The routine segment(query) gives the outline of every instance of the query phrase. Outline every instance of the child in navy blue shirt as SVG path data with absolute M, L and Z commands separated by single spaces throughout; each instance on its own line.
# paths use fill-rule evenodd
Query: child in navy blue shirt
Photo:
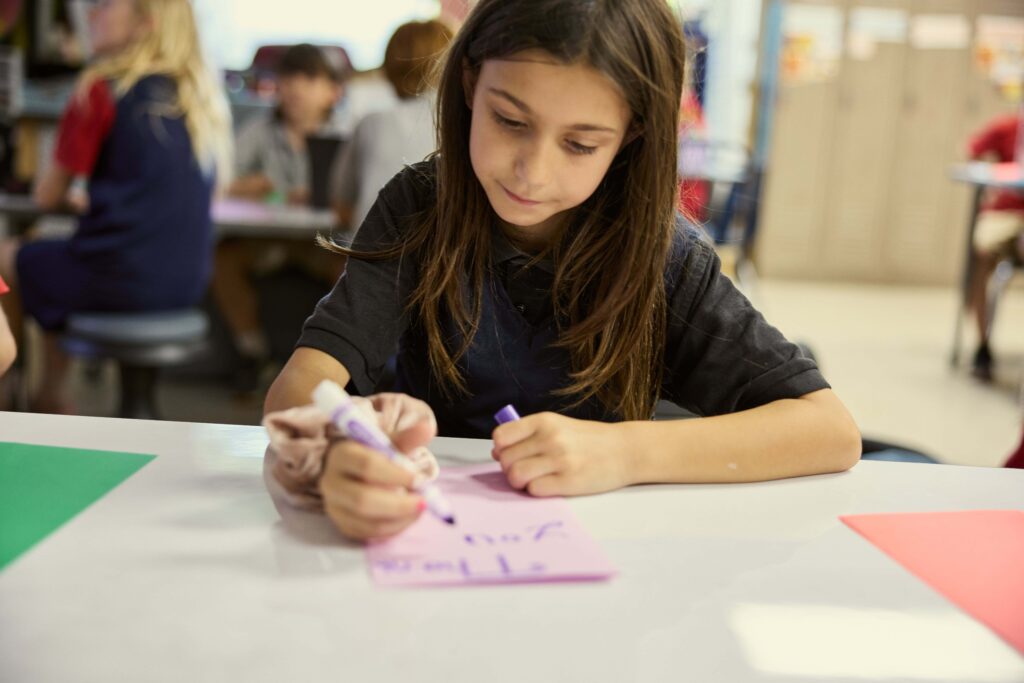
M 68 362 L 56 341 L 70 314 L 82 311 L 134 311 L 172 309 L 196 304 L 205 291 L 212 260 L 211 195 L 216 174 L 226 170 L 230 155 L 230 117 L 222 91 L 203 61 L 189 0 L 105 0 L 94 6 L 90 18 L 96 61 L 85 70 L 61 120 L 53 163 L 36 184 L 35 199 L 45 209 L 62 204 L 75 177 L 88 178 L 88 205 L 72 238 L 4 245 L 5 252 L 16 251 L 16 272 L 6 272 L 25 312 L 36 320 L 45 333 L 44 378 L 32 407 L 43 412 L 68 410 L 62 387 Z
M 846 470 L 860 457 L 860 437 L 855 423 L 812 362 L 765 320 L 723 275 L 714 249 L 676 219 L 678 117 L 684 73 L 684 44 L 679 21 L 664 0 L 480 0 L 452 44 L 438 89 L 439 154 L 402 171 L 383 190 L 352 244 L 346 273 L 308 319 L 297 348 L 266 397 L 268 413 L 309 403 L 312 389 L 325 377 L 364 395 L 372 390 L 397 346 L 397 385 L 408 414 L 383 422 L 404 427 L 392 437 L 407 454 L 435 435 L 493 438 L 493 453 L 511 486 L 537 496 L 593 494 L 639 483 L 754 481 Z M 423 498 L 412 492 L 413 474 L 360 444 L 340 439 L 304 481 L 281 481 L 290 491 L 319 496 L 326 513 L 346 536 L 363 539 L 395 535 L 423 512 Z M 651 421 L 657 399 L 670 399 L 698 416 L 692 420 Z M 494 428 L 493 414 L 511 402 L 524 418 Z

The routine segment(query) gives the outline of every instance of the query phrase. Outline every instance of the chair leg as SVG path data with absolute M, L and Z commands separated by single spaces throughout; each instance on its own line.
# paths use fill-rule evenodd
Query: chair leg
M 134 366 L 120 363 L 121 398 L 119 417 L 139 419 L 159 419 L 155 397 L 156 382 L 158 370 L 153 367 Z
M 998 302 L 1014 274 L 1014 264 L 1008 259 L 1004 259 L 999 262 L 989 279 L 988 283 L 986 304 L 988 316 L 987 317 L 987 334 L 991 335 Z

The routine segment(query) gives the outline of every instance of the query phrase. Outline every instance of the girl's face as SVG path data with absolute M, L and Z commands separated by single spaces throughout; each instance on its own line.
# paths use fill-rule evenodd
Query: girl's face
M 474 83 L 472 72 L 465 73 L 467 98 L 471 98 L 470 156 L 473 169 L 500 219 L 531 246 L 545 247 L 570 210 L 584 202 L 598 186 L 623 143 L 631 117 L 631 111 L 616 85 L 598 70 L 579 64 L 565 65 L 541 50 L 528 50 L 500 60 L 485 60 Z
M 341 93 L 339 85 L 325 75 L 311 76 L 302 73 L 297 73 L 278 77 L 278 100 L 285 118 L 290 122 L 296 124 L 305 124 L 311 122 L 321 123 L 327 113 L 337 102 Z
M 98 0 L 93 6 L 90 13 L 90 34 L 93 51 L 100 56 L 112 54 L 122 50 L 138 39 L 148 29 L 148 24 L 139 13 L 134 0 Z

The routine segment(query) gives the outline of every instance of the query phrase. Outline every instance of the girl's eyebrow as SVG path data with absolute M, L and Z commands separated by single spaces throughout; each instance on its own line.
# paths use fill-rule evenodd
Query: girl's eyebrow
M 489 92 L 505 99 L 526 114 L 533 114 L 532 110 L 521 100 L 515 97 L 506 91 L 498 88 L 488 87 Z M 579 123 L 568 127 L 572 130 L 586 132 L 598 132 L 619 133 L 616 129 L 604 126 L 600 126 L 595 124 Z

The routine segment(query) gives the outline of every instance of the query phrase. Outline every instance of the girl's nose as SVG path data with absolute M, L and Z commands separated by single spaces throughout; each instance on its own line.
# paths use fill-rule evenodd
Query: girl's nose
M 545 144 L 541 141 L 533 141 L 525 144 L 519 149 L 515 165 L 515 173 L 518 180 L 524 184 L 527 191 L 542 187 L 547 183 L 551 161 Z

